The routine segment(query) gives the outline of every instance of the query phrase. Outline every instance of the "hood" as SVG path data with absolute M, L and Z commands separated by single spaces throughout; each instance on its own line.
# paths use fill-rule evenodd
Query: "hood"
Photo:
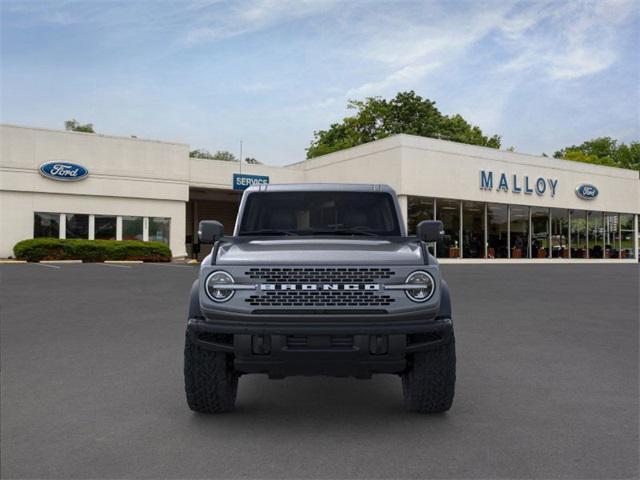
M 424 263 L 419 242 L 400 237 L 396 239 L 334 239 L 311 238 L 305 239 L 243 239 L 235 238 L 229 242 L 221 244 L 218 250 L 216 263 L 220 265 L 419 265 Z

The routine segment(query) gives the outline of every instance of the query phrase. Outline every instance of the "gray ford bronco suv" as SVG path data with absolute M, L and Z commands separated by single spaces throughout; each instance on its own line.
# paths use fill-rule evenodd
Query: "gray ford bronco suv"
M 243 194 L 233 236 L 224 237 L 222 224 L 215 221 L 200 221 L 198 234 L 201 243 L 213 244 L 212 250 L 203 261 L 191 291 L 184 357 L 185 391 L 190 409 L 208 414 L 233 410 L 240 375 L 260 372 L 274 379 L 294 375 L 323 375 L 368 378 L 380 372 L 400 375 L 406 409 L 418 412 L 442 412 L 450 409 L 454 394 L 456 360 L 449 290 L 426 244 L 441 241 L 443 229 L 440 221 L 422 221 L 417 227 L 417 236 L 408 237 L 394 190 L 384 185 L 307 184 L 251 186 Z

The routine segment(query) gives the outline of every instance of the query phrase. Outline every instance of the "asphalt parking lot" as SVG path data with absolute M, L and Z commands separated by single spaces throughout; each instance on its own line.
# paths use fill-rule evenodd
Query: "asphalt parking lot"
M 453 293 L 458 353 L 458 383 L 453 409 L 445 415 L 423 416 L 403 412 L 399 378 L 381 375 L 371 380 L 291 377 L 277 382 L 258 375 L 241 378 L 236 413 L 206 417 L 188 411 L 183 393 L 182 354 L 187 294 L 197 268 L 184 265 L 52 265 L 1 265 L 1 474 L 3 478 L 449 478 L 638 478 L 638 320 L 639 270 L 637 265 L 443 266 Z

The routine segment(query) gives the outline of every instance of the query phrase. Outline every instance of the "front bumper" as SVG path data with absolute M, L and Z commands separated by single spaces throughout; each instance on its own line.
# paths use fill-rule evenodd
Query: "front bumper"
M 265 373 L 274 379 L 292 375 L 317 375 L 369 377 L 374 373 L 399 373 L 405 370 L 407 354 L 431 349 L 450 341 L 453 331 L 451 318 L 442 318 L 429 321 L 405 315 L 385 315 L 384 319 L 378 318 L 372 319 L 354 315 L 336 317 L 331 315 L 321 317 L 286 319 L 269 315 L 250 315 L 240 319 L 236 313 L 229 318 L 219 317 L 214 320 L 188 319 L 187 331 L 192 341 L 203 348 L 234 354 L 234 366 L 240 373 Z

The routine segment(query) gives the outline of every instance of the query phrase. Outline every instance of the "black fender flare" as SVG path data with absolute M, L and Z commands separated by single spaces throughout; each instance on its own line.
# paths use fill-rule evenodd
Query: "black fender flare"
M 438 314 L 436 318 L 440 319 L 443 318 L 447 318 L 452 319 L 452 311 L 450 291 L 448 285 L 445 280 L 441 279 L 441 283 L 440 304 Z
M 189 305 L 188 318 L 197 318 L 201 319 L 204 318 L 200 308 L 199 297 L 199 279 L 195 279 L 193 283 L 191 288 L 189 301 Z

